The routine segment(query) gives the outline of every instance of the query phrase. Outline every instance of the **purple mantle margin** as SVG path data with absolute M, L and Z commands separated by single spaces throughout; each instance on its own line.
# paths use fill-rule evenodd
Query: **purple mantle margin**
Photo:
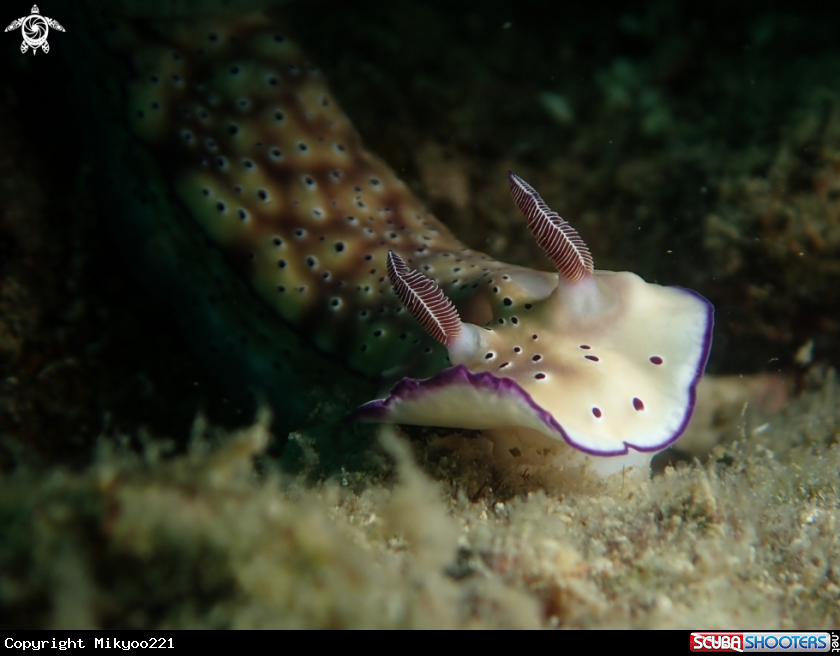
M 414 400 L 439 389 L 455 385 L 466 385 L 502 396 L 514 397 L 532 409 L 537 417 L 553 432 L 560 435 L 571 446 L 590 455 L 603 456 L 615 456 L 627 454 L 630 448 L 643 452 L 656 452 L 668 447 L 680 437 L 687 427 L 693 413 L 696 401 L 696 387 L 702 376 L 710 353 L 714 320 L 714 309 L 711 303 L 701 295 L 691 290 L 674 286 L 678 289 L 695 297 L 706 305 L 706 326 L 694 376 L 689 385 L 687 407 L 677 430 L 659 445 L 652 447 L 638 447 L 624 441 L 624 449 L 610 452 L 592 450 L 577 443 L 569 437 L 559 422 L 512 379 L 496 376 L 488 372 L 473 373 L 464 364 L 447 368 L 435 375 L 425 379 L 404 378 L 394 385 L 387 398 L 368 402 L 353 411 L 347 418 L 354 421 L 389 422 L 390 408 L 394 403 Z

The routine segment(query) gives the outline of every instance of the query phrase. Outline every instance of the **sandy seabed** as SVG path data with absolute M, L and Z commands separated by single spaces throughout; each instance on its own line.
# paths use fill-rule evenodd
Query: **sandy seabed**
M 617 475 L 606 481 L 583 480 L 575 471 L 504 471 L 493 463 L 488 442 L 478 436 L 426 434 L 409 442 L 390 427 L 380 430 L 381 447 L 370 450 L 368 473 L 347 473 L 319 481 L 277 473 L 259 457 L 270 439 L 265 420 L 229 434 L 197 420 L 187 454 L 165 458 L 166 443 L 149 439 L 140 456 L 119 446 L 119 440 L 102 440 L 95 463 L 85 470 L 17 471 L 0 479 L 0 522 L 4 527 L 0 553 L 0 589 L 9 626 L 79 627 L 392 628 L 732 628 L 826 628 L 840 622 L 837 489 L 840 453 L 834 438 L 838 427 L 837 392 L 832 377 L 823 391 L 804 396 L 771 422 L 752 430 L 748 421 L 736 429 L 740 436 L 716 448 L 708 462 L 667 467 L 652 479 Z M 319 460 L 305 435 L 295 436 L 310 467 Z M 747 435 L 760 429 L 760 442 Z

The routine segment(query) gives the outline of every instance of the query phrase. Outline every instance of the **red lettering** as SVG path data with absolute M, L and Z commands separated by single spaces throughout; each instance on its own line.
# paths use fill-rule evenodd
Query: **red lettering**
M 694 652 L 742 652 L 743 638 L 742 634 L 730 633 L 704 633 L 696 632 L 691 634 L 690 649 Z

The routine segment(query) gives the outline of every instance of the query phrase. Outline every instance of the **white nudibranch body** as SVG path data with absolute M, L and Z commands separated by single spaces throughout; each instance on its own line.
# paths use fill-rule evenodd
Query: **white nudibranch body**
M 488 346 L 488 333 L 483 329 L 468 323 L 462 323 L 460 334 L 447 347 L 450 362 L 455 366 L 463 364 L 468 366 L 475 362 L 487 352 Z
M 644 471 L 652 453 L 667 447 L 684 432 L 693 410 L 696 386 L 704 370 L 710 347 L 714 310 L 701 296 L 681 288 L 649 284 L 633 273 L 595 271 L 587 248 L 572 227 L 548 208 L 533 188 L 512 173 L 508 175 L 514 198 L 541 245 L 558 268 L 553 288 L 546 288 L 541 277 L 523 278 L 540 291 L 529 305 L 528 322 L 516 320 L 489 329 L 453 319 L 454 308 L 448 303 L 452 336 L 441 339 L 448 348 L 452 367 L 426 380 L 402 380 L 386 398 L 366 404 L 355 415 L 366 420 L 438 425 L 489 430 L 498 454 L 509 457 L 583 465 L 604 476 L 638 465 Z M 432 323 L 435 308 L 445 306 L 444 292 L 434 285 L 435 300 L 425 305 L 405 304 L 423 326 Z M 399 296 L 404 298 L 404 282 L 392 279 Z
M 551 303 L 557 306 L 567 313 L 583 316 L 589 315 L 594 316 L 603 315 L 615 302 L 615 298 L 608 286 L 603 283 L 595 274 L 587 273 L 580 281 L 568 281 L 562 275 L 558 275 L 557 287 L 551 294 Z

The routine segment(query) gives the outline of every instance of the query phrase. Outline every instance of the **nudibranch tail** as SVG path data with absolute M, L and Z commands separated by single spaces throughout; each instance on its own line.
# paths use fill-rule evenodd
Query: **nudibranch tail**
M 377 381 L 386 371 L 429 376 L 446 366 L 446 352 L 401 307 L 386 273 L 388 250 L 397 252 L 459 302 L 491 272 L 507 266 L 464 246 L 420 202 L 386 164 L 364 149 L 359 136 L 329 90 L 322 75 L 270 15 L 252 14 L 191 21 L 157 21 L 151 26 L 140 18 L 118 23 L 108 34 L 109 45 L 131 61 L 131 80 L 127 86 L 128 126 L 156 159 L 162 175 L 196 231 L 225 257 L 230 273 L 245 281 L 262 303 L 285 325 L 309 341 L 313 348 L 356 373 Z
M 528 222 L 528 226 L 538 243 L 554 264 L 560 274 L 570 282 L 577 282 L 594 271 L 593 259 L 588 248 L 575 229 L 554 211 L 550 209 L 533 187 L 509 170 L 508 177 L 510 189 L 515 203 Z
M 387 269 L 390 280 L 398 297 L 424 330 L 437 340 L 448 347 L 462 334 L 462 324 L 457 311 L 452 303 L 436 283 L 418 271 L 410 269 L 398 254 L 389 250 L 387 258 Z

